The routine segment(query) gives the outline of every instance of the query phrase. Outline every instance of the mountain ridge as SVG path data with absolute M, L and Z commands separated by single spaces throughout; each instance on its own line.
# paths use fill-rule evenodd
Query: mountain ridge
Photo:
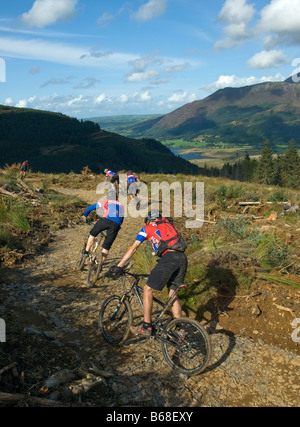
M 268 82 L 236 88 L 229 88 L 220 89 L 202 100 L 196 100 L 160 117 L 156 117 L 152 119 L 143 121 L 130 127 L 133 135 L 143 134 L 144 137 L 150 137 L 162 140 L 178 138 L 193 139 L 206 136 L 211 138 L 210 142 L 220 141 L 237 145 L 262 145 L 265 139 L 269 139 L 271 144 L 288 144 L 290 139 L 294 139 L 299 147 L 300 140 L 300 123 L 299 119 L 300 109 L 300 86 L 290 78 L 283 82 Z

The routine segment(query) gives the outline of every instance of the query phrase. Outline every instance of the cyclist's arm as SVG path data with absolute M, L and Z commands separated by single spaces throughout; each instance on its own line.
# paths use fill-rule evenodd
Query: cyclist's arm
M 99 204 L 100 203 L 97 203 L 88 207 L 83 215 L 84 218 L 88 218 L 87 217 L 91 211 L 96 210 Z
M 140 246 L 142 242 L 138 240 L 137 239 L 134 243 L 128 250 L 124 255 L 120 262 L 118 263 L 118 267 L 124 267 L 126 264 L 131 258 L 137 250 L 139 246 Z

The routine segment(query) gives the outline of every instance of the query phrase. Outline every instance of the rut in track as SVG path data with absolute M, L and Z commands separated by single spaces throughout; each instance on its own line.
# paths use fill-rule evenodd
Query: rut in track
M 94 404 L 101 406 L 229 406 L 299 406 L 299 380 L 300 358 L 297 354 L 268 345 L 262 341 L 234 335 L 228 331 L 220 330 L 210 330 L 213 349 L 213 355 L 207 370 L 199 376 L 188 378 L 176 375 L 170 369 L 163 358 L 160 346 L 157 342 L 131 337 L 123 347 L 112 347 L 103 341 L 98 331 L 98 315 L 101 303 L 107 296 L 115 293 L 119 294 L 125 287 L 102 276 L 94 288 L 87 289 L 85 285 L 85 272 L 79 272 L 76 268 L 77 257 L 89 228 L 86 224 L 56 231 L 53 240 L 43 254 L 37 257 L 34 263 L 15 271 L 5 283 L 5 289 L 15 295 L 13 302 L 16 309 L 21 308 L 34 314 L 28 320 L 28 327 L 34 326 L 38 331 L 51 330 L 59 345 L 53 350 L 67 357 L 72 353 L 76 359 L 77 364 L 86 366 L 99 366 L 106 371 L 110 371 L 112 375 L 103 385 L 103 390 L 99 393 L 94 392 L 91 398 Z M 143 222 L 141 218 L 134 219 L 126 218 L 110 253 L 107 266 L 115 264 L 134 240 Z M 79 197 L 88 204 L 95 203 L 95 193 L 91 191 L 70 189 L 58 189 L 62 193 Z

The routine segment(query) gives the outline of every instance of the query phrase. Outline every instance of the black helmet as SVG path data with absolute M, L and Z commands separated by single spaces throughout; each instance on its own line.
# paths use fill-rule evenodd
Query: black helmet
M 146 216 L 145 219 L 145 223 L 147 223 L 147 221 L 156 221 L 157 219 L 161 219 L 162 217 L 161 212 L 158 210 L 154 210 L 156 209 L 149 211 Z

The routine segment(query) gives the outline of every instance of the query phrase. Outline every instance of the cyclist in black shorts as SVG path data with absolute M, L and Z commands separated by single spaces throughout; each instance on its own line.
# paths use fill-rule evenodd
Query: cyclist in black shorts
M 92 210 L 96 210 L 98 215 L 100 216 L 99 213 L 103 211 L 102 215 L 90 232 L 90 236 L 89 236 L 85 250 L 83 253 L 86 257 L 87 256 L 95 238 L 101 231 L 107 231 L 105 239 L 102 246 L 102 251 L 103 263 L 106 259 L 109 251 L 113 243 L 117 236 L 123 222 L 124 218 L 124 207 L 121 203 L 116 200 L 116 191 L 109 191 L 107 194 L 107 199 L 90 206 L 87 209 L 83 215 L 83 220 L 87 221 L 87 217 Z
M 104 172 L 106 176 L 105 179 L 105 181 L 106 183 L 109 178 L 110 180 L 110 182 L 114 190 L 118 191 L 118 189 L 117 185 L 119 185 L 119 178 L 118 174 L 110 170 L 106 169 L 105 168 Z
M 143 300 L 144 310 L 144 322 L 139 326 L 130 328 L 134 334 L 141 334 L 147 336 L 151 336 L 152 327 L 151 318 L 153 302 L 153 295 L 154 291 L 161 291 L 167 284 L 170 297 L 173 292 L 171 282 L 183 283 L 187 269 L 187 258 L 184 252 L 167 249 L 163 253 L 157 264 L 152 271 L 144 288 Z M 145 226 L 140 231 L 134 243 L 124 255 L 119 263 L 114 269 L 116 273 L 122 272 L 122 269 L 144 241 L 149 240 L 152 244 L 153 248 L 157 253 L 158 244 L 161 240 L 161 236 L 157 226 L 156 221 L 162 218 L 161 213 L 157 210 L 151 210 L 145 218 Z M 172 308 L 172 313 L 174 318 L 178 318 L 182 317 L 182 310 L 180 302 L 176 295 Z

